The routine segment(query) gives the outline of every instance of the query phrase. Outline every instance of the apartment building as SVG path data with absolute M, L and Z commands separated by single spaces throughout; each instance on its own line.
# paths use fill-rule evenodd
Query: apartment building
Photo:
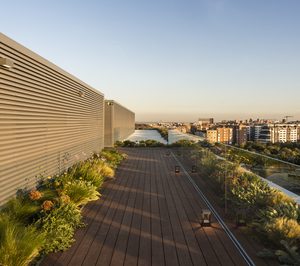
M 218 142 L 229 144 L 232 144 L 233 142 L 233 128 L 225 127 L 220 128 L 216 129 L 218 130 Z
M 210 129 L 206 131 L 208 132 L 207 133 L 206 137 L 208 142 L 213 144 L 214 143 L 218 142 L 218 133 L 217 129 Z
M 125 139 L 134 132 L 135 128 L 135 114 L 130 110 L 123 106 L 117 102 L 112 100 L 105 100 L 105 120 L 104 143 L 105 147 L 112 147 L 116 141 L 121 141 Z
M 236 127 L 234 127 L 234 133 L 233 131 L 234 139 L 234 143 L 238 143 L 236 144 L 241 145 L 247 142 L 249 138 L 249 128 L 251 127 L 244 125 L 240 125 Z
M 222 143 L 231 144 L 233 143 L 233 128 L 225 127 L 219 127 L 215 129 L 211 129 L 207 130 L 207 141 L 211 143 L 215 143 L 218 142 Z
M 258 141 L 266 143 L 269 142 L 273 143 L 280 142 L 284 143 L 285 142 L 296 142 L 300 140 L 299 137 L 300 125 L 298 124 L 267 124 L 262 126 L 259 136 Z
M 259 139 L 260 135 L 263 125 L 255 125 L 253 128 L 253 138 L 250 139 L 256 141 Z
M 197 128 L 199 130 L 208 130 L 214 122 L 214 119 L 212 118 L 200 118 L 198 119 Z

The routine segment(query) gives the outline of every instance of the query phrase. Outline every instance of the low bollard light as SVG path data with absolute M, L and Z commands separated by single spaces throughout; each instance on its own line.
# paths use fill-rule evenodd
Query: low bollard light
M 236 214 L 236 224 L 237 228 L 239 226 L 246 226 L 246 214 L 245 210 L 238 210 Z
M 208 209 L 203 209 L 201 215 L 202 221 L 201 225 L 204 226 L 210 226 L 211 224 L 211 211 Z
M 196 170 L 196 165 L 192 165 L 191 173 L 192 171 L 192 173 L 196 173 L 197 169 Z
M 180 173 L 180 168 L 177 164 L 175 167 L 175 171 L 176 175 L 178 173 Z

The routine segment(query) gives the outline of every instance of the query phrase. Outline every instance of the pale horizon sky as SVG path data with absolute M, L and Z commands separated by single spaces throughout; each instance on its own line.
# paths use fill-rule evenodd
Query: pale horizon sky
M 86 83 L 104 93 L 107 99 L 114 99 L 135 112 L 137 121 L 151 121 L 170 120 L 193 121 L 200 117 L 213 117 L 217 119 L 274 118 L 281 119 L 288 114 L 294 116 L 291 120 L 300 119 L 300 1 L 296 0 L 253 0 L 249 1 L 233 0 L 115 0 L 108 1 L 94 0 L 85 1 L 75 0 L 11 0 L 1 3 L 1 14 L 0 18 L 1 32 L 77 77 Z

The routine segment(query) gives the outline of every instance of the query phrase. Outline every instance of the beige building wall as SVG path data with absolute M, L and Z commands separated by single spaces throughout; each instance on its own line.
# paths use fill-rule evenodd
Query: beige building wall
M 50 176 L 62 172 L 77 161 L 88 157 L 91 153 L 101 151 L 104 145 L 104 98 L 102 94 L 63 70 L 0 33 L 0 185 L 0 205 L 15 194 L 18 189 L 29 188 L 34 186 L 41 176 Z M 9 62 L 10 59 L 14 64 L 12 68 L 7 68 L 3 62 Z
M 233 140 L 233 129 L 231 128 L 221 127 L 223 128 L 217 128 L 218 134 L 218 142 L 222 143 L 231 144 L 232 144 Z
M 232 128 L 228 128 L 222 127 L 223 128 L 219 128 L 207 130 L 207 141 L 211 143 L 215 143 L 217 142 L 231 144 L 233 139 L 233 130 Z
M 135 114 L 131 111 L 115 101 L 109 100 L 105 100 L 105 147 L 112 147 L 117 140 L 121 141 L 125 139 L 134 132 L 135 128 Z
M 207 130 L 207 141 L 210 143 L 214 143 L 218 142 L 218 134 L 217 130 L 210 129 L 212 130 Z

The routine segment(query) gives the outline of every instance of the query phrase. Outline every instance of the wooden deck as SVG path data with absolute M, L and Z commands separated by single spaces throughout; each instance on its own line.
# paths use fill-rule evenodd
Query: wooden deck
M 200 227 L 200 220 L 201 209 L 206 208 L 194 189 L 182 172 L 176 175 L 174 171 L 175 161 L 172 156 L 166 156 L 166 149 L 150 148 L 139 148 L 135 149 L 126 149 L 128 157 L 117 170 L 116 179 L 107 183 L 102 193 L 101 199 L 87 205 L 84 209 L 84 219 L 87 226 L 78 230 L 75 236 L 76 241 L 69 250 L 49 255 L 42 263 L 42 265 L 84 265 L 88 266 L 95 265 L 171 265 L 246 265 L 243 259 L 231 241 L 217 222 L 214 219 L 212 227 Z

